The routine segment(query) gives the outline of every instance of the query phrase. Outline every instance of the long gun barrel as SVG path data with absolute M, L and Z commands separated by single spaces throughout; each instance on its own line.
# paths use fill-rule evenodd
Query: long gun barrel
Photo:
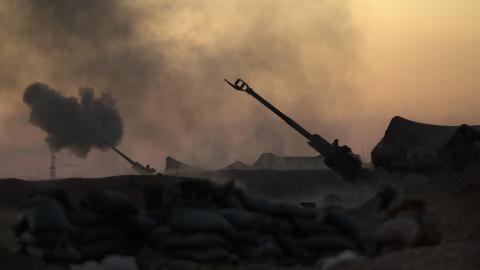
M 272 111 L 289 125 L 302 135 L 309 141 L 308 144 L 324 156 L 326 165 L 339 174 L 346 180 L 352 180 L 363 176 L 366 174 L 366 170 L 362 168 L 360 158 L 352 153 L 350 148 L 347 146 L 338 146 L 337 140 L 333 145 L 317 134 L 312 134 L 286 115 L 280 111 L 274 106 L 254 91 L 247 83 L 240 79 L 237 79 L 234 84 L 225 79 L 226 82 L 236 90 L 245 92 L 253 97 Z
M 112 150 L 113 150 L 122 157 L 128 162 L 132 165 L 133 165 L 136 163 L 132 160 L 122 152 L 115 147 L 109 144 L 108 144 Z
M 118 149 L 109 143 L 107 142 L 104 143 L 107 145 L 118 154 L 128 162 L 131 164 L 134 170 L 143 175 L 151 175 L 156 173 L 156 170 L 148 165 L 146 167 L 141 164 L 138 162 L 136 162 L 131 159 Z

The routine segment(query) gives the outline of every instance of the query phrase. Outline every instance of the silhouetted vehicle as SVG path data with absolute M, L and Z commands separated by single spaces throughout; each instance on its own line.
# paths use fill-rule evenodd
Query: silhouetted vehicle
M 338 145 L 338 140 L 336 140 L 331 144 L 319 135 L 317 134 L 312 134 L 290 118 L 284 114 L 254 91 L 247 83 L 240 79 L 237 79 L 234 84 L 225 79 L 226 82 L 236 90 L 243 91 L 252 96 L 276 114 L 308 140 L 308 144 L 317 151 L 324 157 L 324 163 L 334 171 L 343 177 L 346 181 L 352 181 L 358 178 L 368 175 L 369 171 L 366 169 L 362 168 L 362 163 L 360 157 L 357 155 L 352 153 L 351 148 L 345 145 L 341 146 Z

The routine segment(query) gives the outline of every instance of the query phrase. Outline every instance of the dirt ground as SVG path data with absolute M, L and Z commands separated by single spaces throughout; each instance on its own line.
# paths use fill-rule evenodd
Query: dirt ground
M 335 268 L 344 270 L 363 269 L 373 270 L 378 269 L 473 269 L 480 269 L 480 212 L 478 208 L 480 204 L 480 168 L 466 172 L 460 173 L 441 173 L 428 177 L 414 174 L 400 175 L 379 174 L 373 183 L 363 184 L 358 192 L 363 192 L 367 189 L 373 192 L 385 186 L 390 186 L 400 192 L 402 198 L 423 198 L 427 203 L 427 210 L 435 213 L 438 218 L 442 235 L 441 244 L 429 247 L 409 248 L 368 259 L 358 263 L 342 266 Z M 61 187 L 65 187 L 73 198 L 86 191 L 107 188 L 120 190 L 128 193 L 136 200 L 141 201 L 141 190 L 144 186 L 166 181 L 165 177 L 124 176 L 104 179 L 72 179 L 66 180 L 25 182 L 21 180 L 5 179 L 0 180 L 0 256 L 2 264 L 1 269 L 63 269 L 59 266 L 48 265 L 37 259 L 14 253 L 16 247 L 15 240 L 11 227 L 15 223 L 17 212 L 23 199 L 28 193 L 38 187 L 47 185 Z M 166 261 L 151 254 L 139 254 L 144 261 L 147 257 L 152 262 L 147 269 L 318 269 L 318 267 L 295 267 L 285 268 L 261 265 L 213 266 L 202 266 L 184 262 L 178 262 Z M 348 194 L 338 194 L 342 196 L 350 196 L 352 191 L 348 189 Z M 294 195 L 289 193 L 289 200 Z M 298 178 L 297 183 L 302 181 Z

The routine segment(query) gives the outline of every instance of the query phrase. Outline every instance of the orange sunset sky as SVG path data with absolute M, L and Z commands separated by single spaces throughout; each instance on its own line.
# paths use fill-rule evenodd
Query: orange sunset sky
M 480 124 L 480 0 L 428 0 L 418 1 L 360 0 L 342 1 L 334 0 L 300 1 L 295 0 L 113 1 L 103 4 L 90 0 L 80 4 L 61 4 L 57 1 L 20 0 L 0 2 L 0 177 L 16 177 L 28 179 L 47 178 L 50 153 L 44 141 L 45 133 L 28 122 L 29 110 L 22 101 L 23 90 L 32 82 L 43 82 L 67 95 L 77 95 L 78 87 L 91 86 L 99 90 L 111 89 L 124 122 L 124 135 L 120 148 L 137 160 L 163 170 L 165 157 L 170 155 L 195 166 L 212 169 L 223 167 L 237 160 L 250 164 L 263 152 L 291 155 L 314 155 L 306 141 L 249 96 L 232 91 L 222 80 L 242 77 L 261 95 L 313 133 L 318 133 L 330 141 L 337 138 L 368 161 L 371 150 L 381 138 L 391 118 L 396 115 L 418 121 L 444 125 Z M 66 149 L 57 154 L 57 177 L 83 176 L 88 177 L 131 173 L 129 166 L 112 152 L 92 151 L 86 159 L 76 157 Z

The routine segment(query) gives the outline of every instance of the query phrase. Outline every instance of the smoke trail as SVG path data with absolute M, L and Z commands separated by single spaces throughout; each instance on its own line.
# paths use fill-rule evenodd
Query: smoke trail
M 54 89 L 45 84 L 39 83 L 34 83 L 27 87 L 24 92 L 23 101 L 31 108 L 30 122 L 47 132 L 47 136 L 46 141 L 52 151 L 57 152 L 64 148 L 71 149 L 74 153 L 80 157 L 86 157 L 89 152 L 92 148 L 97 148 L 102 149 L 106 148 L 105 141 L 113 145 L 118 144 L 123 135 L 123 124 L 121 119 L 115 106 L 115 102 L 110 92 L 102 93 L 100 97 L 94 97 L 94 89 L 90 88 L 80 88 L 79 91 L 80 100 L 74 97 L 66 97 Z

